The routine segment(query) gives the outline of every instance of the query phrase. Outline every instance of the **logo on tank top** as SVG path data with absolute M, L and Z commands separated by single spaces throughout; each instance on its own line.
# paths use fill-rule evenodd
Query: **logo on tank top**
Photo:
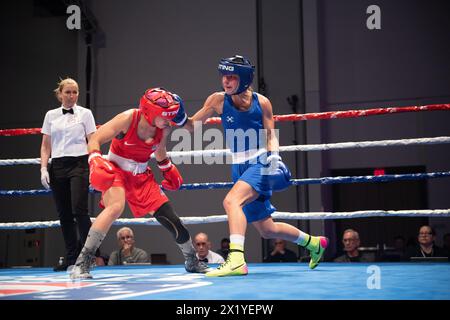
M 227 115 L 226 120 L 228 123 L 233 123 L 234 121 L 234 117 L 232 116 L 228 116 Z
M 129 141 L 125 141 L 124 144 L 127 146 L 133 146 L 136 144 L 131 144 L 127 142 Z

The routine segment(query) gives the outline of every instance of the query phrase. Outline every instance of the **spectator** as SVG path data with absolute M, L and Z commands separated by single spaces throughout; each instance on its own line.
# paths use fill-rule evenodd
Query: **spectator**
M 425 225 L 419 229 L 418 240 L 418 244 L 415 246 L 408 249 L 407 256 L 408 258 L 415 257 L 424 257 L 422 258 L 431 257 L 448 257 L 448 253 L 443 249 L 435 245 L 434 243 L 436 236 L 434 229 L 431 226 Z
M 373 257 L 366 253 L 362 253 L 358 250 L 360 246 L 360 240 L 358 232 L 352 229 L 348 229 L 344 231 L 342 240 L 344 247 L 345 254 L 342 255 L 334 259 L 334 262 L 372 262 L 376 260 Z
M 228 238 L 223 238 L 221 241 L 221 246 L 219 250 L 217 250 L 217 253 L 221 255 L 224 259 L 228 259 L 227 258 L 229 252 L 230 244 L 230 239 Z
M 222 256 L 210 250 L 211 248 L 211 244 L 206 233 L 198 233 L 194 238 L 194 246 L 197 253 L 197 258 L 201 261 L 210 264 L 218 263 L 222 263 L 225 261 Z
M 264 262 L 296 262 L 298 261 L 297 256 L 294 252 L 286 248 L 286 241 L 282 239 L 274 239 L 273 244 L 274 242 L 274 247 L 271 253 L 264 260 Z
M 135 247 L 135 241 L 133 231 L 127 227 L 122 227 L 117 233 L 117 238 L 119 245 L 120 249 L 111 253 L 108 263 L 108 265 L 119 265 L 131 263 L 148 263 L 148 254 L 143 250 Z

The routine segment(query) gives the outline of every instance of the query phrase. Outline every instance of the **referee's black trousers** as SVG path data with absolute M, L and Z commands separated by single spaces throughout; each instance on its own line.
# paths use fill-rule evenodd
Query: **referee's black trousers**
M 50 174 L 50 183 L 60 222 L 66 249 L 66 264 L 73 265 L 85 241 L 91 226 L 91 222 L 88 211 L 89 176 L 88 155 L 77 157 L 64 157 L 52 159 L 49 172 Z

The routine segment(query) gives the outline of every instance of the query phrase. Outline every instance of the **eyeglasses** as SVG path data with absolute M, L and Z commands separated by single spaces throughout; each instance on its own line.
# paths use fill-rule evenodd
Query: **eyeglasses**
M 119 238 L 119 239 L 123 241 L 124 240 L 129 239 L 133 239 L 133 236 L 129 235 L 125 236 L 123 236 Z
M 344 242 L 353 242 L 358 240 L 359 239 L 350 238 L 348 239 L 343 239 Z
M 203 245 L 207 245 L 207 243 L 205 242 L 197 242 L 196 245 L 199 246 Z
M 432 235 L 432 233 L 430 232 L 422 232 L 418 234 L 421 236 L 425 236 Z

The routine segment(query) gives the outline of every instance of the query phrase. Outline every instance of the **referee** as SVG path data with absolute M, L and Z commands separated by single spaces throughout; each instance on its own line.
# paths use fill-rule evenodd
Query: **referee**
M 54 91 L 57 98 L 61 103 L 61 107 L 50 110 L 46 113 L 41 131 L 43 135 L 40 153 L 41 159 L 41 183 L 47 189 L 51 188 L 59 218 L 65 244 L 65 259 L 63 263 L 55 266 L 54 271 L 65 271 L 71 265 L 75 264 L 76 259 L 85 241 L 91 225 L 91 221 L 88 212 L 89 175 L 87 143 L 91 136 L 96 130 L 95 121 L 92 112 L 88 109 L 77 105 L 79 90 L 77 82 L 69 77 L 58 82 L 58 86 Z M 47 164 L 50 156 L 52 160 L 50 165 Z

